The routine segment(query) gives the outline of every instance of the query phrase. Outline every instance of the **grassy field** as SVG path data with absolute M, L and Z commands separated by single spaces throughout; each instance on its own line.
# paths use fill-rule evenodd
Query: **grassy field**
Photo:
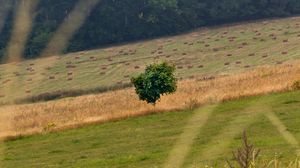
M 225 158 L 231 159 L 231 151 L 241 145 L 240 138 L 244 129 L 248 131 L 250 141 L 262 150 L 261 159 L 271 160 L 276 156 L 284 162 L 293 161 L 297 155 L 300 156 L 299 149 L 300 134 L 299 130 L 300 104 L 300 91 L 277 94 L 273 94 L 261 97 L 255 97 L 228 102 L 220 104 L 206 106 L 202 108 L 192 111 L 185 111 L 159 114 L 119 121 L 56 133 L 52 133 L 27 137 L 12 141 L 5 142 L 1 149 L 4 152 L 0 155 L 2 167 L 104 167 L 136 168 L 145 167 L 168 167 L 168 163 L 173 163 L 174 167 L 182 165 L 185 167 L 202 167 L 205 165 L 210 165 L 218 167 L 223 167 Z
M 238 99 L 245 97 L 263 95 L 273 93 L 289 91 L 298 89 L 292 86 L 300 79 L 300 63 L 295 63 L 278 66 L 258 68 L 248 72 L 207 80 L 203 80 L 196 78 L 179 82 L 177 90 L 175 94 L 163 96 L 154 109 L 153 106 L 139 100 L 133 88 L 131 88 L 115 91 L 111 91 L 99 94 L 94 94 L 57 100 L 31 104 L 15 105 L 2 106 L 0 109 L 0 138 L 23 135 L 42 133 L 52 130 L 64 130 L 69 128 L 80 127 L 93 123 L 101 123 L 121 119 L 156 113 L 181 110 L 190 109 L 209 104 Z
M 79 89 L 88 89 L 98 87 L 106 87 L 128 83 L 131 76 L 136 74 L 144 69 L 147 64 L 164 60 L 174 63 L 177 67 L 177 76 L 180 78 L 189 78 L 197 76 L 222 75 L 239 72 L 253 68 L 260 65 L 275 65 L 293 61 L 300 58 L 300 50 L 298 46 L 300 39 L 300 31 L 299 29 L 300 17 L 240 24 L 215 28 L 203 29 L 182 35 L 117 46 L 113 47 L 69 54 L 62 57 L 57 56 L 3 65 L 0 65 L 0 102 L 4 103 L 13 101 L 17 99 L 48 92 L 60 90 Z

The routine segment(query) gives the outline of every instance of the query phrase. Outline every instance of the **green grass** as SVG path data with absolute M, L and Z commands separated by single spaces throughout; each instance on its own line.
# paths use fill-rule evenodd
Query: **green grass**
M 215 107 L 208 106 L 192 111 L 172 112 L 130 119 L 61 132 L 25 137 L 17 140 L 5 142 L 3 148 L 4 154 L 0 154 L 0 162 L 5 168 L 14 167 L 22 167 L 26 168 L 39 167 L 84 167 L 119 168 L 162 167 L 166 161 L 170 152 L 178 139 L 183 132 L 190 118 L 209 109 L 213 109 L 212 113 L 204 126 L 200 128 L 184 162 L 182 167 L 201 167 L 206 164 L 221 167 L 224 163 L 224 159 L 231 159 L 231 151 L 241 145 L 240 138 L 244 127 L 248 132 L 250 141 L 262 150 L 261 159 L 273 159 L 276 153 L 284 162 L 292 161 L 297 157 L 295 152 L 298 147 L 289 144 L 265 115 L 267 111 L 274 113 L 287 128 L 287 129 L 298 142 L 300 141 L 299 121 L 300 119 L 300 91 L 269 95 L 261 97 L 254 97 L 220 104 Z
M 211 75 L 229 74 L 244 71 L 262 65 L 275 65 L 279 63 L 292 62 L 300 58 L 300 48 L 298 47 L 300 40 L 300 31 L 299 27 L 300 17 L 291 18 L 252 23 L 243 23 L 239 25 L 197 30 L 193 32 L 173 37 L 169 37 L 113 47 L 70 54 L 60 58 L 56 57 L 52 57 L 27 61 L 5 65 L 0 65 L 0 88 L 1 92 L 0 101 L 4 103 L 29 96 L 60 90 L 81 89 L 89 89 L 97 87 L 105 87 L 123 83 L 128 83 L 130 77 L 142 71 L 147 64 L 164 60 L 176 64 L 177 68 L 177 76 L 180 78 L 187 78 L 192 76 Z M 76 67 L 71 69 L 66 67 L 69 62 Z M 272 40 L 271 33 L 278 39 Z M 239 48 L 245 42 L 249 45 Z M 235 37 L 234 41 L 230 42 L 230 37 Z M 261 57 L 267 53 L 268 57 Z M 50 75 L 56 79 L 49 79 Z M 139 69 L 135 69 L 134 66 L 139 66 Z M 67 72 L 72 72 L 72 75 L 68 75 Z M 283 40 L 289 40 L 285 44 Z M 229 58 L 227 54 L 233 54 Z M 27 68 L 35 70 L 31 72 Z M 72 76 L 72 80 L 66 79 Z M 281 52 L 288 52 L 285 55 Z M 229 66 L 224 64 L 229 62 Z M 256 55 L 248 56 L 253 53 Z M 18 73 L 17 76 L 13 72 Z

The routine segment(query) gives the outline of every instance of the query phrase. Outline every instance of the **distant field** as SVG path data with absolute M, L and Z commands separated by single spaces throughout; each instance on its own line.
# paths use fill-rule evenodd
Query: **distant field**
M 64 132 L 33 136 L 7 142 L 1 147 L 0 162 L 5 168 L 14 167 L 72 167 L 131 168 L 164 167 L 168 160 L 177 159 L 174 165 L 179 161 L 182 160 L 183 167 L 204 167 L 204 165 L 211 165 L 215 167 L 223 167 L 225 158 L 230 159 L 232 150 L 237 148 L 241 144 L 240 139 L 241 134 L 244 129 L 248 130 L 250 141 L 262 150 L 261 155 L 261 159 L 273 160 L 275 156 L 286 163 L 293 160 L 300 155 L 299 150 L 300 133 L 299 129 L 300 107 L 300 91 L 278 94 L 274 94 L 262 97 L 255 97 L 203 107 L 194 111 L 186 111 L 160 114 L 130 119 L 66 131 Z M 180 152 L 179 156 L 170 151 L 182 148 L 188 148 L 187 152 Z M 191 143 L 184 143 L 186 139 L 191 139 Z M 186 156 L 181 159 L 181 155 Z
M 285 62 L 292 62 L 300 58 L 300 17 L 266 21 L 254 23 L 246 23 L 226 27 L 203 29 L 183 35 L 152 40 L 102 49 L 69 54 L 62 57 L 57 56 L 3 65 L 0 65 L 0 102 L 4 103 L 28 96 L 60 90 L 81 89 L 86 89 L 98 87 L 104 87 L 128 83 L 131 76 L 136 74 L 144 69 L 145 65 L 154 62 L 165 60 L 175 64 L 177 68 L 177 76 L 180 78 L 191 78 L 197 76 L 218 75 L 229 74 L 243 71 L 261 65 L 274 65 L 281 64 Z
M 94 94 L 68 98 L 31 104 L 13 105 L 8 105 L 0 107 L 0 138 L 7 138 L 18 137 L 19 135 L 38 134 L 48 132 L 52 130 L 64 130 L 76 127 L 80 127 L 94 123 L 100 123 L 155 113 L 174 111 L 179 111 L 187 109 L 191 109 L 213 103 L 217 103 L 231 100 L 235 100 L 246 97 L 262 95 L 273 93 L 292 91 L 298 88 L 293 86 L 296 82 L 300 80 L 300 63 L 294 63 L 268 67 L 262 67 L 246 72 L 233 75 L 218 77 L 211 79 L 206 79 L 198 78 L 180 81 L 177 90 L 174 94 L 163 96 L 155 107 L 139 100 L 133 88 L 124 89 L 116 91 L 111 91 L 99 94 Z

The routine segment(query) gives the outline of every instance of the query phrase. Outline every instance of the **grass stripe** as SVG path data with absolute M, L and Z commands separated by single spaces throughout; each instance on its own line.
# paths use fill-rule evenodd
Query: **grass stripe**
M 170 153 L 168 158 L 164 166 L 166 168 L 179 168 L 183 165 L 184 161 L 190 150 L 191 146 L 192 146 L 200 128 L 205 125 L 212 113 L 215 108 L 215 106 L 211 106 L 205 109 L 197 110 L 195 113 L 189 120 L 186 125 L 183 132 L 178 139 L 178 140 L 174 146 L 174 147 Z
M 281 135 L 286 141 L 288 144 L 295 148 L 296 148 L 296 150 L 295 152 L 297 156 L 300 156 L 299 142 L 296 139 L 287 129 L 287 128 L 273 112 L 269 111 L 265 112 L 267 113 L 264 113 L 265 115 L 270 121 L 273 125 L 273 126 L 277 128 L 278 131 Z

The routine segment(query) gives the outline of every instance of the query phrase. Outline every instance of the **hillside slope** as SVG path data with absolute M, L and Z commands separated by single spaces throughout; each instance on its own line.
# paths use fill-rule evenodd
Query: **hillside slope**
M 24 40 L 19 46 L 25 45 L 25 51 L 20 54 L 26 58 L 38 57 L 49 54 L 53 55 L 57 53 L 75 51 L 81 51 L 105 45 L 164 36 L 168 35 L 181 33 L 195 28 L 212 25 L 218 25 L 226 23 L 248 20 L 260 19 L 274 17 L 285 17 L 300 14 L 300 1 L 296 0 L 273 1 L 258 0 L 260 1 L 238 0 L 144 0 L 88 0 L 38 0 L 36 5 L 29 5 L 32 16 L 32 30 L 23 32 L 18 37 L 28 34 L 28 40 Z M 7 54 L 7 50 L 10 46 L 9 42 L 14 28 L 26 26 L 15 26 L 15 21 L 25 23 L 25 19 L 16 20 L 17 13 L 26 6 L 34 1 L 22 0 L 0 0 L 1 5 L 0 10 L 1 21 L 5 22 L 5 26 L 0 26 L 0 58 Z M 54 37 L 56 44 L 61 41 L 55 37 L 62 32 L 64 38 L 66 35 L 68 38 L 66 46 L 60 45 L 61 49 L 60 51 L 43 52 Z M 61 31 L 61 27 L 70 27 L 67 30 Z M 75 21 L 68 26 L 64 24 Z
M 188 111 L 166 113 L 130 119 L 98 125 L 57 133 L 53 133 L 28 137 L 6 142 L 1 148 L 0 161 L 5 168 L 14 167 L 96 167 L 118 167 L 122 168 L 157 167 L 163 167 L 168 164 L 168 160 L 177 160 L 173 164 L 174 167 L 181 164 L 185 167 L 202 167 L 209 165 L 216 167 L 221 167 L 225 164 L 223 159 L 231 159 L 231 151 L 241 145 L 240 137 L 244 129 L 247 130 L 251 141 L 257 147 L 261 149 L 261 159 L 270 161 L 276 156 L 286 163 L 293 161 L 299 154 L 299 148 L 300 134 L 299 130 L 300 106 L 300 91 L 250 98 L 203 107 L 192 112 Z M 188 149 L 186 150 L 180 150 L 180 154 L 175 152 L 178 149 Z
M 262 65 L 274 65 L 292 62 L 300 58 L 300 49 L 298 45 L 300 41 L 300 17 L 266 21 L 228 26 L 217 28 L 203 29 L 183 35 L 152 40 L 102 49 L 69 54 L 62 57 L 58 56 L 15 63 L 0 65 L 0 102 L 5 103 L 29 96 L 60 90 L 81 89 L 89 89 L 99 87 L 108 87 L 128 83 L 130 77 L 142 71 L 147 64 L 164 60 L 175 64 L 177 68 L 177 74 L 178 78 L 192 78 L 198 76 L 211 76 L 229 74 L 244 71 Z

